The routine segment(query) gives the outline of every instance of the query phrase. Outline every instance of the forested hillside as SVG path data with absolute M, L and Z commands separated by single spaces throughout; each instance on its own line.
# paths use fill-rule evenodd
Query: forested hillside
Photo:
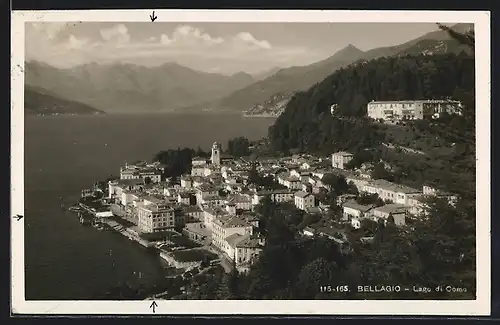
M 474 91 L 474 58 L 463 54 L 458 55 L 448 54 L 444 55 L 425 55 L 378 59 L 341 69 L 307 91 L 296 94 L 288 104 L 284 112 L 269 129 L 269 139 L 273 150 L 286 152 L 291 149 L 316 153 L 327 154 L 340 150 L 347 150 L 373 160 L 382 159 L 394 165 L 398 180 L 409 185 L 417 186 L 426 181 L 440 183 L 460 192 L 474 193 L 475 181 L 474 154 L 475 150 L 474 129 L 475 122 Z M 423 121 L 405 127 L 380 125 L 365 118 L 367 102 L 373 100 L 438 99 L 449 98 L 460 100 L 465 104 L 463 117 L 448 117 L 443 120 L 430 123 Z M 401 146 L 423 151 L 424 155 L 410 155 L 395 151 Z M 333 117 L 330 113 L 330 104 L 339 104 Z M 386 142 L 396 146 L 396 150 L 391 150 L 382 145 Z

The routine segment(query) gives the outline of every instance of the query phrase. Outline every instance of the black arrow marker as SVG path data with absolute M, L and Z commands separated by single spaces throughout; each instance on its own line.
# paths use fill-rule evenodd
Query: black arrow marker
M 154 300 L 150 306 L 151 309 L 152 307 L 153 313 L 155 313 L 155 308 L 158 306 L 156 302 Z
M 13 217 L 13 218 L 18 220 L 16 221 L 18 221 L 24 217 L 23 215 L 19 215 L 19 214 Z
M 155 12 L 153 10 L 153 12 L 150 16 L 151 21 L 154 22 L 157 18 L 157 16 L 155 16 Z

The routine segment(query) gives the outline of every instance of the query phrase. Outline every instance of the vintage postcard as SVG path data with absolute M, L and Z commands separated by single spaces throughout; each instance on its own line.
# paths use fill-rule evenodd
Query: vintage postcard
M 475 11 L 375 11 L 99 10 L 95 11 L 20 11 L 12 13 L 12 238 L 12 314 L 152 314 L 421 315 L 489 315 L 490 302 L 490 13 Z

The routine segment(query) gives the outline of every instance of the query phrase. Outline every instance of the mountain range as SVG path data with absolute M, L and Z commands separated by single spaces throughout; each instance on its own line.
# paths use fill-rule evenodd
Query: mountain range
M 169 63 L 152 68 L 129 64 L 113 64 L 103 65 L 95 63 L 87 64 L 68 69 L 59 69 L 37 61 L 30 61 L 25 64 L 25 85 L 47 90 L 63 99 L 78 101 L 107 112 L 169 111 L 181 107 L 193 105 L 203 101 L 215 99 L 229 94 L 254 82 L 253 76 L 243 72 L 228 76 L 219 74 L 199 72 L 174 63 Z
M 274 68 L 252 76 L 244 72 L 228 76 L 220 74 L 200 72 L 174 63 L 168 63 L 152 68 L 130 64 L 103 64 L 91 63 L 67 69 L 59 69 L 37 61 L 25 62 L 25 84 L 38 91 L 42 90 L 62 100 L 79 102 L 109 113 L 120 112 L 142 112 L 180 110 L 198 111 L 202 110 L 215 111 L 249 111 L 257 105 L 271 105 L 277 101 L 271 99 L 280 97 L 279 105 L 283 107 L 283 93 L 290 97 L 296 92 L 306 90 L 337 70 L 359 61 L 365 61 L 381 57 L 414 54 L 458 53 L 467 49 L 454 40 L 450 39 L 447 32 L 439 30 L 424 35 L 403 44 L 363 51 L 350 44 L 327 59 L 305 66 L 298 66 L 286 68 Z M 451 27 L 459 32 L 471 28 L 472 24 L 458 24 Z

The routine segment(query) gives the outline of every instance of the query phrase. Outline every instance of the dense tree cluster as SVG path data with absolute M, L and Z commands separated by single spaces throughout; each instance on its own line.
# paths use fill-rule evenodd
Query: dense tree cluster
M 250 142 L 247 138 L 243 137 L 235 137 L 237 138 L 230 139 L 227 144 L 227 150 L 229 154 L 235 157 L 240 157 L 249 155 L 250 153 L 249 146 L 250 148 Z
M 161 163 L 166 165 L 163 177 L 178 177 L 183 174 L 190 172 L 192 160 L 196 153 L 194 149 L 188 148 L 179 148 L 175 149 L 172 149 L 161 151 L 155 155 L 153 161 L 157 161 Z

